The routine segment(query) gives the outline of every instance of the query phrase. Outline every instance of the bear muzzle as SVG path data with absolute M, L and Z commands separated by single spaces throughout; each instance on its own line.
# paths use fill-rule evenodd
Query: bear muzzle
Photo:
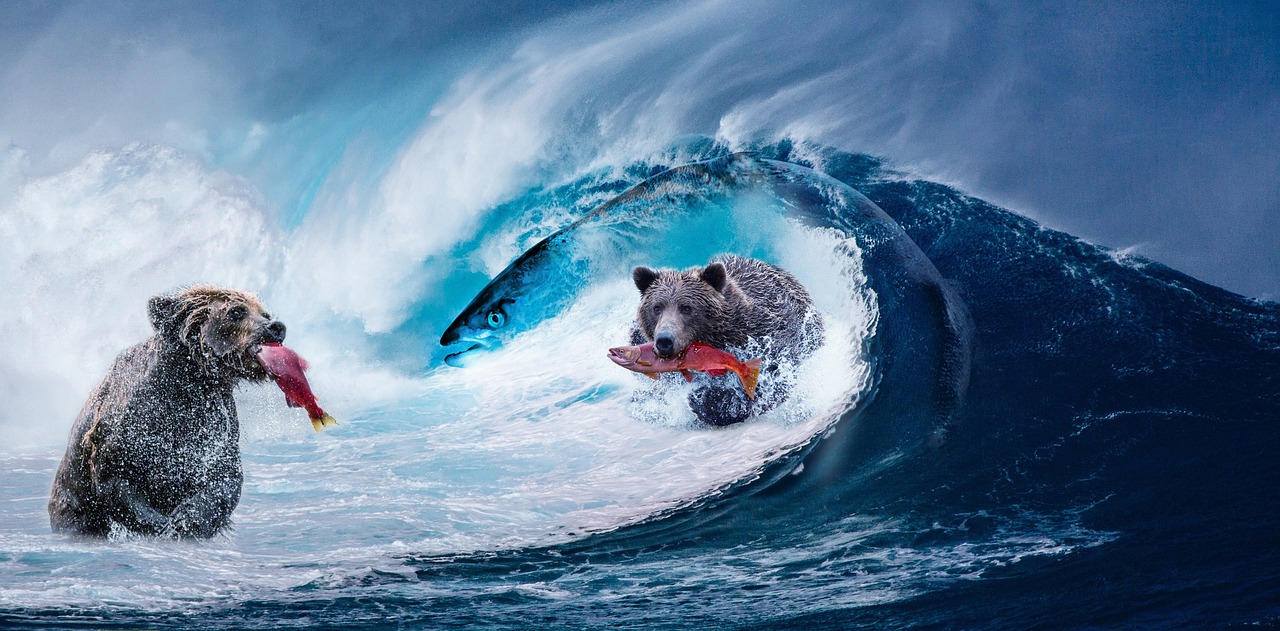
M 672 358 L 676 353 L 676 341 L 674 335 L 668 332 L 664 332 L 656 335 L 654 341 L 654 350 L 659 357 L 666 358 Z
M 262 343 L 283 343 L 286 333 L 286 327 L 284 323 L 277 320 L 273 320 L 263 327 L 259 336 Z

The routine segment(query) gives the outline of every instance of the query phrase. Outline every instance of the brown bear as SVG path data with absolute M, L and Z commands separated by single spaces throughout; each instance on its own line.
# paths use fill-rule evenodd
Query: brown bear
M 760 389 L 756 399 L 747 399 L 737 384 L 719 380 L 698 380 L 690 399 L 691 408 L 700 419 L 713 425 L 730 425 L 767 410 L 786 399 L 791 387 L 787 380 L 776 378 L 781 363 L 793 366 L 809 356 L 823 341 L 823 326 L 807 291 L 792 274 L 762 261 L 723 253 L 701 268 L 656 270 L 641 266 L 633 269 L 633 281 L 642 294 L 632 343 L 654 342 L 654 350 L 661 358 L 678 356 L 694 340 L 739 353 L 763 354 Z
M 138 534 L 206 539 L 228 526 L 242 490 L 239 427 L 232 389 L 242 381 L 262 382 L 269 376 L 255 356 L 260 344 L 284 341 L 286 325 L 272 318 L 253 294 L 201 284 L 167 295 L 152 296 L 147 305 L 154 336 L 122 352 L 85 403 L 71 431 L 67 449 L 56 475 L 48 507 L 53 531 L 99 537 L 123 530 Z

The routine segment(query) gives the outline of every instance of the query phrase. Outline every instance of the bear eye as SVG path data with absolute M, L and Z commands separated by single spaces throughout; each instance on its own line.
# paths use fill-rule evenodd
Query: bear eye
M 228 311 L 227 318 L 232 321 L 239 321 L 248 316 L 248 310 L 243 306 L 237 305 Z
M 494 329 L 501 328 L 505 323 L 505 315 L 498 311 L 491 311 L 487 316 L 486 321 L 489 326 Z
M 663 311 L 665 306 L 661 305 L 655 305 L 652 310 L 655 315 L 660 315 Z
M 688 305 L 681 305 L 677 308 L 682 315 L 688 315 L 692 313 L 692 307 Z

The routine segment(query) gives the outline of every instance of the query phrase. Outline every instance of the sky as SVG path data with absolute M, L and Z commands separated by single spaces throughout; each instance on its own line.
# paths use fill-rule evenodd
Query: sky
M 479 113 L 503 113 L 485 124 L 528 124 L 558 138 L 592 127 L 572 142 L 622 143 L 625 138 L 769 130 L 798 135 L 847 151 L 875 154 L 906 171 L 944 182 L 1089 241 L 1147 256 L 1234 292 L 1280 300 L 1280 4 L 1269 2 L 678 2 L 654 3 L 578 2 L 232 2 L 212 3 L 28 1 L 0 0 L 0 212 L 11 212 L 23 183 L 71 170 L 93 151 L 143 142 L 166 146 L 249 179 L 277 206 L 289 206 L 325 167 L 317 127 L 394 122 L 412 130 L 448 107 L 489 99 Z M 329 133 L 325 142 L 341 144 L 355 136 Z M 536 161 L 554 142 L 540 136 Z

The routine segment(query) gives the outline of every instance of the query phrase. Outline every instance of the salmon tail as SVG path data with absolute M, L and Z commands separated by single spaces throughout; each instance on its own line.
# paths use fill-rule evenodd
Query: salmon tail
M 739 374 L 740 379 L 744 388 L 745 392 L 749 399 L 753 399 L 755 394 L 756 387 L 761 367 L 761 358 L 755 358 L 744 363 L 744 372 Z
M 312 418 L 311 421 L 316 432 L 319 432 L 326 427 L 334 426 L 339 423 L 332 416 L 325 412 L 320 418 Z

